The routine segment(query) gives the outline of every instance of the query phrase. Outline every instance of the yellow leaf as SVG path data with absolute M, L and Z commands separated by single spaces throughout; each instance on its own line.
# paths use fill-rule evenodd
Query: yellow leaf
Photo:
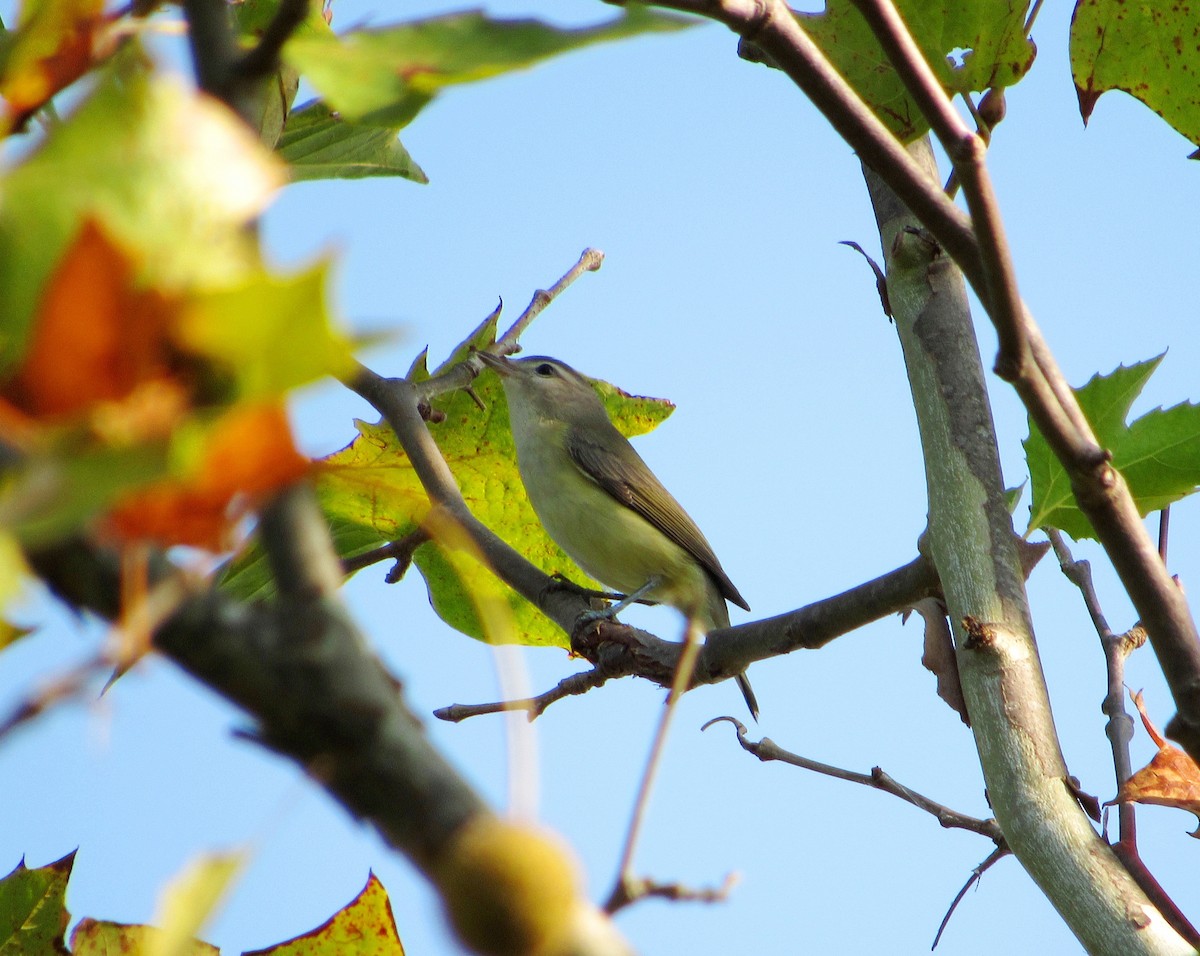
M 162 932 L 147 940 L 146 956 L 191 956 L 195 951 L 195 938 L 214 913 L 226 894 L 233 879 L 243 865 L 245 855 L 241 853 L 205 854 L 194 861 L 166 887 L 160 900 L 158 919 Z

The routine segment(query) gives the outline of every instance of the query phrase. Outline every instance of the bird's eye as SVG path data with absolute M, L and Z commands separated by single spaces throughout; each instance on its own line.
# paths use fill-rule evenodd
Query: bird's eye
M 545 377 L 553 376 L 555 370 L 551 364 L 547 363 L 538 364 L 535 369 L 536 374 Z

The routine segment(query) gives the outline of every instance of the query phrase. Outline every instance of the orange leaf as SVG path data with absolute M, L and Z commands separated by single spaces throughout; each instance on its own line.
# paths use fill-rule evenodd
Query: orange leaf
M 146 382 L 169 380 L 179 365 L 179 353 L 170 343 L 167 334 L 177 306 L 155 290 L 135 288 L 133 264 L 93 221 L 87 221 L 46 284 L 27 352 L 19 369 L 0 391 L 15 407 L 35 418 L 55 418 L 83 414 L 102 402 L 122 401 Z
M 1135 773 L 1122 785 L 1116 799 L 1108 803 L 1135 802 L 1180 808 L 1195 813 L 1200 820 L 1200 767 L 1183 751 L 1167 742 L 1150 720 L 1144 707 L 1142 692 L 1131 695 L 1147 732 L 1158 746 L 1159 751 L 1148 765 Z M 1190 836 L 1200 838 L 1200 825 Z
M 216 421 L 206 436 L 198 467 L 187 477 L 160 481 L 127 497 L 109 514 L 108 527 L 123 540 L 152 540 L 163 545 L 184 544 L 215 551 L 228 550 L 233 544 L 233 532 L 239 520 L 260 496 L 306 475 L 311 463 L 296 451 L 283 407 L 274 403 L 236 406 Z

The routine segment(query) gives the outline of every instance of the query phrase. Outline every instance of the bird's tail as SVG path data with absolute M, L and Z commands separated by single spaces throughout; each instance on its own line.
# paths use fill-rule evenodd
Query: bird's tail
M 756 696 L 748 680 L 747 673 L 743 672 L 736 675 L 736 680 L 752 716 L 757 723 L 759 716 L 759 708 Z

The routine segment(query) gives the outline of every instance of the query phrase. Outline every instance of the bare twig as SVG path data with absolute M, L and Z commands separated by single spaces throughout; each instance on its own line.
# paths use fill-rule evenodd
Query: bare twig
M 588 248 L 583 251 L 575 264 L 557 281 L 548 289 L 536 289 L 528 307 L 506 332 L 498 338 L 494 350 L 496 354 L 504 355 L 511 354 L 519 350 L 518 338 L 538 315 L 581 276 L 586 272 L 596 272 L 603 264 L 604 253 L 592 248 Z M 473 357 L 419 383 L 413 383 L 413 387 L 420 401 L 426 402 L 433 397 L 468 386 L 482 368 L 482 362 Z M 499 307 L 488 320 L 499 314 Z
M 430 540 L 429 534 L 422 529 L 418 529 L 404 537 L 358 555 L 342 559 L 343 574 L 349 575 L 376 563 L 388 560 L 395 560 L 396 564 L 387 573 L 384 580 L 390 584 L 395 583 L 403 577 L 411 563 L 415 550 Z
M 940 924 L 930 949 L 935 950 L 955 910 L 970 888 L 980 881 L 983 874 L 1002 858 L 1011 852 L 1007 847 L 999 846 L 972 871 L 971 876 L 955 896 Z
M 548 290 L 536 289 L 529 305 L 521 315 L 505 333 L 498 339 L 497 344 L 500 348 L 496 354 L 511 354 L 511 347 L 516 345 L 521 334 L 543 310 L 585 272 L 599 270 L 604 260 L 604 253 L 594 248 L 586 248 L 575 265 L 566 273 Z
M 719 722 L 728 722 L 735 727 L 740 747 L 765 762 L 779 761 L 804 769 L 889 793 L 932 815 L 942 827 L 968 830 L 987 837 L 1001 847 L 1005 845 L 1004 837 L 995 819 L 984 820 L 957 812 L 897 782 L 879 767 L 874 767 L 868 774 L 844 769 L 798 755 L 779 747 L 772 739 L 764 737 L 758 742 L 748 741 L 746 726 L 734 718 L 726 716 L 707 721 L 701 729 L 705 729 Z
M 618 869 L 618 874 L 606 910 L 612 913 L 617 907 L 613 901 L 627 898 L 630 887 L 637 885 L 639 881 L 633 874 L 633 859 L 655 780 L 658 772 L 669 731 L 680 697 L 690 685 L 701 643 L 701 633 L 695 620 L 689 616 L 686 623 L 685 637 L 668 696 L 660 717 L 639 785 Z
M 864 251 L 860 244 L 854 241 L 844 240 L 839 243 L 857 251 L 867 262 L 875 277 L 876 283 L 876 291 L 880 298 L 882 311 L 889 319 L 893 318 L 888 294 L 886 277 L 882 269 L 874 259 Z
M 598 667 L 571 675 L 559 682 L 554 688 L 534 697 L 508 701 L 470 705 L 454 704 L 434 710 L 434 715 L 440 719 L 456 723 L 478 715 L 518 711 L 527 711 L 530 720 L 536 719 L 554 702 L 568 696 L 583 694 L 604 684 L 611 676 Z
M 1124 636 L 1113 633 L 1101 608 L 1092 579 L 1090 561 L 1075 559 L 1061 532 L 1047 527 L 1046 532 L 1065 576 L 1079 589 L 1101 643 L 1106 662 L 1107 686 L 1102 710 L 1109 719 L 1105 729 L 1111 745 L 1117 787 L 1121 786 L 1132 774 L 1130 746 L 1134 730 L 1133 720 L 1125 706 L 1124 681 L 1125 661 L 1130 649 Z M 1136 814 L 1132 802 L 1119 805 L 1118 821 L 1121 841 L 1136 848 Z
M 712 903 L 725 901 L 738 881 L 738 875 L 730 872 L 720 887 L 694 888 L 677 883 L 660 883 L 640 878 L 631 878 L 626 881 L 619 882 L 605 904 L 604 910 L 610 915 L 644 898 L 659 898 L 674 901 L 684 901 Z

